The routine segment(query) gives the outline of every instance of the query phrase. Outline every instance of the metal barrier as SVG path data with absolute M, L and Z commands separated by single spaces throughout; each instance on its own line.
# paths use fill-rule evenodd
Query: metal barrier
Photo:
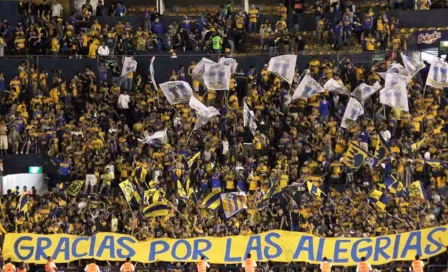
M 441 272 L 448 271 L 448 264 L 446 265 L 432 265 L 432 264 L 427 266 L 427 272 Z

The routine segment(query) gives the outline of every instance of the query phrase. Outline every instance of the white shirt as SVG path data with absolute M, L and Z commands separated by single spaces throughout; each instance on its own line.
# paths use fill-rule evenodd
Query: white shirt
M 61 4 L 59 3 L 55 3 L 54 5 L 53 3 L 52 10 L 52 17 L 61 17 L 62 12 L 63 8 Z
M 372 269 L 371 265 L 367 263 L 367 264 L 369 271 L 372 271 Z M 358 264 L 356 272 L 360 272 L 359 268 L 360 264 Z
M 387 142 L 389 141 L 391 137 L 391 133 L 387 130 L 383 130 L 385 131 L 380 131 L 380 133 L 384 140 Z
M 227 153 L 229 150 L 229 142 L 227 141 L 222 141 L 223 148 L 222 153 L 223 155 L 227 154 Z
M 135 271 L 135 268 L 132 263 L 131 265 L 132 269 L 131 267 L 132 271 Z M 120 269 L 121 272 L 123 271 L 123 264 Z
M 98 50 L 98 54 L 101 56 L 108 56 L 110 53 L 110 51 L 107 45 L 102 45 L 100 46 L 99 46 Z
M 118 103 L 122 109 L 129 109 L 129 105 L 130 99 L 129 95 L 125 94 L 120 94 L 118 101 Z
M 97 264 L 96 267 L 96 271 L 99 272 L 100 272 L 100 270 Z M 87 272 L 88 268 L 89 265 L 87 265 L 84 270 L 86 272 Z
M 51 262 L 50 265 L 50 267 L 55 269 L 56 271 L 57 268 L 54 262 Z

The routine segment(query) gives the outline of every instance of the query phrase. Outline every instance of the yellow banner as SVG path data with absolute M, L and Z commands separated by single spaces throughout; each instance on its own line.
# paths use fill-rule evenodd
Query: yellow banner
M 3 258 L 10 258 L 15 262 L 23 261 L 29 263 L 45 264 L 47 256 L 52 256 L 56 263 L 64 263 L 81 259 L 94 258 L 98 260 L 122 261 L 129 257 L 136 262 L 148 263 L 157 261 L 178 262 L 190 262 L 197 261 L 203 256 L 209 257 L 209 263 L 220 264 L 241 263 L 247 254 L 251 253 L 253 258 L 260 261 L 266 261 L 271 260 L 277 262 L 306 261 L 312 263 L 318 263 L 326 256 L 334 265 L 351 266 L 359 262 L 361 257 L 365 257 L 373 266 L 399 260 L 413 260 L 417 253 L 423 259 L 442 253 L 446 250 L 442 245 L 448 243 L 448 225 L 433 228 L 394 235 L 366 238 L 323 238 L 303 233 L 284 231 L 271 231 L 259 235 L 222 237 L 210 237 L 187 239 L 156 239 L 148 241 L 138 241 L 132 236 L 110 233 L 102 233 L 89 237 L 81 237 L 63 234 L 53 235 L 20 234 L 10 233 L 6 234 L 3 246 Z M 442 244 L 438 240 L 442 238 Z

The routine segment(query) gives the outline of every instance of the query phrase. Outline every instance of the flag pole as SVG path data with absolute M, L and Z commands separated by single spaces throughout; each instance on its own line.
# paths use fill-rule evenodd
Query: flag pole
M 423 100 L 425 98 L 425 94 L 427 85 L 425 84 L 423 91 Z

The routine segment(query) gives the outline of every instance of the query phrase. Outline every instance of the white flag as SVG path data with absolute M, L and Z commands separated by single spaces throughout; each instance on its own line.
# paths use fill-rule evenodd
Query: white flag
M 150 65 L 150 70 L 151 80 L 153 84 L 155 90 L 157 91 L 157 85 L 155 80 L 154 73 L 153 62 L 154 64 L 155 57 L 152 57 Z
M 275 74 L 279 77 L 287 82 L 291 85 L 294 77 L 294 73 L 296 65 L 297 56 L 295 55 L 284 55 L 280 56 L 274 57 L 270 59 L 268 67 L 268 71 Z
M 357 121 L 358 117 L 364 114 L 364 109 L 360 102 L 355 99 L 356 98 L 351 97 L 347 106 L 345 110 L 341 124 L 342 129 L 343 128 L 347 128 L 349 125 L 349 120 L 353 121 Z
M 212 106 L 208 106 L 210 107 L 207 107 L 207 111 L 203 112 L 201 112 L 198 116 L 196 120 L 194 129 L 192 130 L 196 130 L 207 124 L 210 119 L 215 116 L 220 114 L 218 110 Z
M 210 106 L 208 107 L 206 106 L 193 95 L 192 95 L 189 102 L 189 106 L 196 111 L 198 116 L 197 117 L 195 125 L 194 130 L 196 130 L 205 125 L 209 120 L 211 118 L 215 116 L 220 114 L 218 110 L 214 107 Z
M 326 90 L 330 91 L 328 92 L 333 92 L 339 94 L 346 95 L 350 94 L 348 90 L 344 85 L 337 81 L 332 78 L 330 78 L 325 84 L 323 88 Z
M 352 95 L 357 98 L 357 99 L 363 103 L 371 96 L 377 91 L 381 88 L 381 86 L 379 82 L 377 80 L 373 86 L 372 86 L 362 83 L 352 92 Z
M 385 86 L 380 92 L 380 103 L 408 112 L 409 110 L 408 100 L 407 93 L 406 85 L 407 85 L 405 78 L 404 78 L 398 74 L 392 73 L 388 73 L 386 77 Z
M 243 117 L 244 126 L 247 127 L 247 125 L 254 135 L 254 133 L 257 129 L 257 125 L 255 121 L 255 115 L 253 111 L 252 110 L 251 111 L 244 100 Z
M 167 134 L 167 130 L 162 130 L 164 131 L 158 131 L 153 134 L 153 135 L 145 137 L 144 139 L 138 139 L 138 141 L 142 143 L 147 144 L 154 146 L 160 147 L 167 143 L 168 139 Z
M 218 63 L 223 65 L 230 66 L 231 68 L 231 74 L 235 73 L 236 69 L 237 71 L 238 64 L 236 60 L 232 58 L 229 58 L 221 57 Z
M 412 76 L 413 76 L 426 66 L 425 65 L 423 62 L 422 62 L 414 60 L 413 59 L 412 57 L 409 57 L 401 53 L 401 57 L 403 61 L 403 64 L 406 70 L 408 70 Z
M 183 81 L 168 81 L 170 82 L 166 82 L 159 85 L 162 91 L 171 105 L 188 102 L 193 92 L 191 87 L 187 82 Z
M 199 114 L 201 113 L 199 112 L 206 112 L 208 109 L 206 105 L 205 105 L 200 101 L 193 95 L 190 98 L 189 102 L 189 106 L 193 109 Z
M 306 74 L 294 92 L 292 99 L 292 100 L 299 99 L 299 98 L 306 99 L 311 97 L 317 94 L 321 93 L 325 91 L 323 87 L 315 80 L 308 74 Z
M 378 72 L 378 76 L 379 75 L 384 79 L 386 80 L 387 74 L 395 74 L 399 75 L 405 80 L 406 84 L 409 84 L 414 74 L 413 74 L 402 66 L 401 64 L 397 63 L 392 63 L 389 67 L 387 71 L 388 72 Z
M 122 70 L 121 77 L 127 77 L 128 74 L 136 70 L 137 68 L 137 62 L 132 58 L 134 57 L 125 57 L 123 62 L 123 66 Z
M 430 68 L 427 79 L 426 84 L 427 85 L 437 88 L 444 88 L 448 87 L 448 63 L 441 59 L 436 57 L 434 57 L 433 62 Z
M 204 81 L 203 76 L 206 70 L 205 69 L 205 64 L 208 63 L 212 63 L 214 64 L 215 62 L 211 60 L 206 58 L 202 58 L 200 62 L 196 64 L 196 65 L 192 72 L 192 78 L 197 81 L 198 81 L 203 85 L 204 85 Z
M 205 72 L 203 75 L 204 80 L 204 84 L 208 89 L 219 90 L 229 90 L 230 86 L 231 68 L 232 67 L 220 64 L 205 63 Z

